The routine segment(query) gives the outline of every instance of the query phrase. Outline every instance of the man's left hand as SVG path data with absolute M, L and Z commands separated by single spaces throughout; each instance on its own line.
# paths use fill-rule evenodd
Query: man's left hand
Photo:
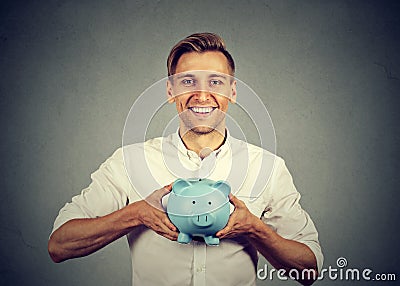
M 240 200 L 236 197 L 230 193 L 229 197 L 230 201 L 234 206 L 235 208 L 230 217 L 226 226 L 221 230 L 216 233 L 216 236 L 221 239 L 224 238 L 231 238 L 240 235 L 247 234 L 251 235 L 256 228 L 256 224 L 260 223 L 260 219 L 258 218 L 249 211 L 244 202 Z

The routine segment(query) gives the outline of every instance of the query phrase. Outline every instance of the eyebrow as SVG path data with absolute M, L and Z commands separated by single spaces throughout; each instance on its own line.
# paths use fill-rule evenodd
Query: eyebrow
M 193 78 L 196 76 L 192 74 L 181 74 L 175 77 L 178 79 L 182 79 L 180 78 L 189 77 Z
M 209 77 L 214 77 L 226 79 L 228 77 L 222 74 L 211 74 L 207 77 L 211 78 Z

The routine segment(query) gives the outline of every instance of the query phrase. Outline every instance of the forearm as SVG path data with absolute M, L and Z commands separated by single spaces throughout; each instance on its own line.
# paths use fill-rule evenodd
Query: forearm
M 51 235 L 48 244 L 48 250 L 51 257 L 54 262 L 60 262 L 72 258 L 86 256 L 98 250 L 126 234 L 132 230 L 132 228 L 140 224 L 132 211 L 132 205 L 124 208 L 103 217 L 86 219 L 74 219 L 64 224 Z
M 315 278 L 317 273 L 317 264 L 315 256 L 309 247 L 302 243 L 296 241 L 283 238 L 266 225 L 260 220 L 258 219 L 255 224 L 254 228 L 250 235 L 250 241 L 265 258 L 277 269 L 284 269 L 288 272 L 292 269 L 297 269 L 299 274 L 303 269 L 314 270 L 315 272 Z M 312 279 L 307 279 L 298 281 L 305 285 L 310 285 L 315 281 Z

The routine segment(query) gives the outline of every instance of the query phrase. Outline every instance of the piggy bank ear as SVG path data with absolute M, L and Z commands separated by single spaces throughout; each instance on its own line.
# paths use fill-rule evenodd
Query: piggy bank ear
M 215 188 L 219 190 L 227 197 L 228 197 L 230 192 L 231 192 L 231 188 L 229 184 L 225 181 L 217 181 L 213 186 L 213 188 Z
M 178 179 L 173 183 L 172 188 L 172 192 L 174 192 L 176 194 L 181 194 L 183 190 L 187 187 L 191 185 L 191 183 L 186 180 L 182 179 Z

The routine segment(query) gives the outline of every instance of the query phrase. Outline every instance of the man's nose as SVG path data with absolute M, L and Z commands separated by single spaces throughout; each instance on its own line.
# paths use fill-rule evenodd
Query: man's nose
M 207 100 L 209 96 L 209 92 L 205 90 L 200 90 L 199 92 L 198 90 L 197 97 L 198 101 L 202 102 L 207 101 Z

